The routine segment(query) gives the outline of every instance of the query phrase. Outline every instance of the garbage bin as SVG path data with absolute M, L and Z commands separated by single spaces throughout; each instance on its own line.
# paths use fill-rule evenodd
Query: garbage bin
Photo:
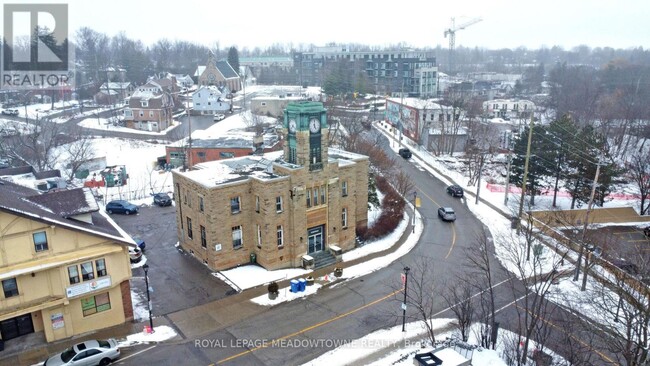
M 4 349 L 4 340 L 0 339 L 0 351 L 3 351 Z
M 517 228 L 519 224 L 519 220 L 518 217 L 514 216 L 512 216 L 511 219 L 511 229 L 515 229 Z
M 300 286 L 299 281 L 294 279 L 290 281 L 290 288 L 291 292 L 296 293 L 300 291 Z
M 301 278 L 298 280 L 299 284 L 299 291 L 301 292 L 305 291 L 306 287 L 306 280 L 303 278 Z
M 250 263 L 252 264 L 256 263 L 256 255 L 255 253 L 251 253 L 250 256 Z

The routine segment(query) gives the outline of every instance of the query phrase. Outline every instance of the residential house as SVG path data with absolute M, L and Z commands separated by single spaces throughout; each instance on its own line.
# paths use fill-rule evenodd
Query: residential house
M 128 247 L 137 245 L 105 213 L 101 212 L 93 196 L 87 188 L 82 188 L 45 193 L 0 179 L 0 279 L 3 291 L 0 295 L 0 335 L 4 342 L 21 342 L 21 336 L 40 331 L 48 342 L 64 339 L 120 324 L 133 319 L 130 284 L 131 272 Z
M 226 86 L 230 89 L 232 93 L 235 93 L 242 89 L 241 80 L 237 73 L 227 61 L 216 61 L 213 53 L 209 50 L 207 64 L 204 66 L 198 66 L 194 76 L 198 78 L 198 85 L 203 85 Z
M 193 110 L 194 114 L 207 115 L 212 115 L 232 110 L 232 106 L 231 99 L 226 99 L 226 97 L 229 93 L 229 91 L 225 86 L 220 88 L 213 85 L 202 85 L 192 94 Z
M 266 269 L 335 264 L 338 255 L 355 247 L 356 227 L 367 224 L 368 180 L 369 159 L 365 156 L 328 147 L 328 124 L 324 104 L 315 102 L 290 103 L 286 109 L 282 131 L 283 155 L 279 151 L 261 156 L 251 156 L 221 160 L 197 164 L 187 171 L 173 171 L 174 194 L 177 199 L 176 221 L 180 246 L 201 263 L 214 270 L 228 269 L 255 261 Z
M 190 75 L 184 74 L 167 74 L 167 78 L 171 79 L 172 76 L 175 77 L 177 86 L 181 89 L 183 88 L 187 88 L 188 89 L 194 87 L 194 82 Z
M 175 104 L 172 95 L 168 90 L 172 90 L 171 84 L 164 87 L 158 81 L 150 81 L 143 85 L 137 88 L 129 100 L 129 105 L 124 110 L 124 118 L 127 127 L 142 130 L 157 132 L 163 131 L 173 124 L 172 116 Z
M 130 98 L 135 89 L 135 87 L 132 83 L 128 82 L 107 82 L 102 84 L 99 90 L 94 97 L 95 103 L 99 105 L 114 105 L 120 103 L 126 99 Z

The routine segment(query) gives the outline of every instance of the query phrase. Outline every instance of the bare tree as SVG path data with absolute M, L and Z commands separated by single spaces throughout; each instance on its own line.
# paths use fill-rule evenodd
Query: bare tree
M 456 283 L 450 283 L 442 296 L 445 300 L 449 308 L 454 314 L 456 318 L 458 329 L 461 335 L 462 341 L 466 342 L 469 336 L 469 332 L 474 321 L 474 307 L 472 301 L 472 293 L 473 287 L 471 282 L 471 278 L 468 274 L 458 278 Z
M 260 136 L 263 134 L 266 124 L 263 116 L 251 113 L 243 113 L 242 116 L 244 123 L 247 127 L 247 129 L 254 132 L 256 136 Z
M 397 192 L 402 196 L 408 199 L 410 194 L 414 191 L 414 185 L 409 175 L 402 171 L 399 171 L 391 175 L 390 179 Z
M 2 150 L 27 164 L 32 166 L 38 171 L 49 169 L 53 169 L 58 159 L 58 153 L 56 147 L 65 142 L 62 138 L 66 137 L 60 124 L 50 122 L 42 118 L 33 120 L 30 120 L 30 124 L 26 128 L 20 129 L 14 137 L 3 142 Z
M 637 151 L 632 156 L 628 166 L 630 176 L 639 189 L 640 199 L 640 214 L 643 215 L 647 214 L 650 207 L 650 203 L 648 203 L 650 194 L 650 155 L 646 152 Z
M 62 146 L 67 156 L 65 162 L 68 169 L 68 179 L 72 179 L 77 172 L 83 165 L 87 161 L 95 157 L 92 138 L 83 132 L 81 128 L 77 126 L 72 128 L 69 135 L 74 141 Z

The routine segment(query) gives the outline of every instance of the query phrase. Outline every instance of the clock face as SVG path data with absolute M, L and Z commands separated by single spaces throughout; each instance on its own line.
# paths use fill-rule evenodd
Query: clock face
M 316 118 L 312 118 L 311 120 L 310 118 L 309 126 L 310 132 L 315 133 L 319 132 L 320 130 L 320 121 Z
M 294 119 L 290 119 L 288 122 L 288 126 L 289 132 L 294 133 L 295 133 L 297 126 L 296 121 Z

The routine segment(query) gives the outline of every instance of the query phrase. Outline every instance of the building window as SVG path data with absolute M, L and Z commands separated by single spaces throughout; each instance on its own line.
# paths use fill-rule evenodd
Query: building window
M 258 214 L 260 211 L 260 201 L 259 196 L 256 196 L 255 199 L 255 210 Z
M 207 158 L 206 157 L 206 153 L 204 152 L 197 152 L 197 154 L 198 158 L 203 159 Z
M 257 247 L 260 248 L 261 248 L 262 244 L 262 237 L 261 226 L 259 225 L 257 225 Z
M 33 238 L 36 252 L 39 252 L 48 250 L 48 244 L 46 234 L 44 231 L 42 232 L 33 233 Z
M 153 118 L 154 116 L 154 115 L 153 111 L 149 111 L 149 117 Z
M 306 192 L 306 204 L 308 208 L 311 207 L 311 197 L 312 191 L 311 189 L 307 189 Z
M 281 212 L 283 211 L 283 207 L 282 196 L 278 196 L 277 198 L 276 196 L 276 212 Z
M 148 107 L 148 102 L 147 100 L 143 100 L 142 102 L 141 100 L 141 106 L 144 108 Z
M 347 227 L 347 223 L 348 219 L 347 214 L 347 208 L 343 208 L 342 211 L 342 227 L 345 228 Z
M 200 212 L 204 212 L 204 201 L 203 197 L 199 196 L 199 206 Z
M 321 199 L 321 204 L 325 204 L 326 202 L 326 186 L 324 185 L 320 187 Z
M 108 292 L 106 293 L 81 299 L 81 304 L 82 308 L 83 316 L 86 316 L 101 312 L 106 311 L 111 309 L 110 300 Z
M 277 243 L 278 247 L 282 247 L 283 245 L 283 229 L 282 225 L 278 225 L 277 228 Z
M 344 197 L 348 196 L 348 188 L 347 181 L 342 181 L 342 196 Z
M 219 153 L 220 159 L 227 158 L 231 158 L 235 157 L 235 154 L 232 152 L 221 152 Z
M 105 263 L 105 259 L 99 259 L 95 261 L 96 270 L 97 274 L 97 277 L 103 277 L 107 275 L 106 265 Z
M 16 279 L 14 278 L 8 278 L 10 279 L 3 280 L 2 283 L 4 293 L 4 297 L 7 298 L 19 295 Z
M 234 214 L 239 213 L 241 208 L 241 206 L 240 197 L 238 196 L 239 197 L 231 198 L 230 202 L 231 206 L 231 213 Z
M 313 194 L 312 198 L 313 200 L 313 204 L 314 206 L 318 206 L 318 195 L 319 195 L 318 191 L 319 191 L 318 187 L 314 187 L 313 190 Z
M 187 235 L 189 239 L 193 239 L 192 225 L 192 221 L 191 218 L 188 217 L 186 218 L 187 222 Z
M 75 266 L 69 266 L 68 268 L 69 282 L 71 284 L 75 284 L 80 282 L 79 274 L 77 265 L 73 265 Z
M 201 244 L 201 245 L 203 248 L 207 248 L 207 242 L 206 235 L 206 231 L 204 226 L 200 225 Z
M 139 116 L 142 117 L 144 116 L 144 111 L 139 111 Z
M 236 227 L 232 227 L 232 234 L 233 248 L 236 249 L 240 248 L 243 246 L 242 233 L 242 227 L 240 226 L 234 226 Z
M 88 281 L 94 279 L 94 275 L 93 266 L 92 262 L 85 262 L 80 265 L 81 267 L 82 280 L 84 281 Z

